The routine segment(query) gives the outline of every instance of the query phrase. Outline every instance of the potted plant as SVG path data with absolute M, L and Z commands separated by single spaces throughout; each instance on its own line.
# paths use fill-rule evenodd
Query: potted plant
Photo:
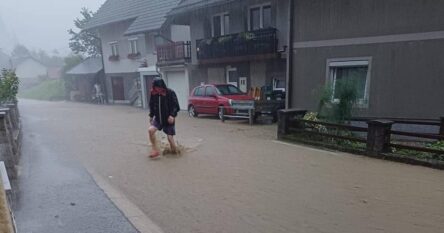
M 113 62 L 118 61 L 119 61 L 119 55 L 112 55 L 110 56 L 109 57 L 109 61 Z
M 136 52 L 138 53 L 134 53 L 128 54 L 127 58 L 128 56 L 128 59 L 134 60 L 140 58 L 141 55 L 140 52 Z

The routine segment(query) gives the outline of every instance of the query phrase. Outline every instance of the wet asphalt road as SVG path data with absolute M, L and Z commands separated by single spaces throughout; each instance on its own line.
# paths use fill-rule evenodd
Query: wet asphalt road
M 94 187 L 82 166 L 106 178 L 109 183 L 124 194 L 167 233 L 211 233 L 330 232 L 345 233 L 364 232 L 422 232 L 439 233 L 444 227 L 444 172 L 427 168 L 395 163 L 353 155 L 316 150 L 305 147 L 275 143 L 276 126 L 262 125 L 251 127 L 244 123 L 229 121 L 224 124 L 212 118 L 191 119 L 182 114 L 178 119 L 177 138 L 187 149 L 181 157 L 165 157 L 156 161 L 150 161 L 146 156 L 149 150 L 146 140 L 147 112 L 126 106 L 101 106 L 63 102 L 57 103 L 30 101 L 20 101 L 20 107 L 25 123 L 31 129 L 24 132 L 28 140 L 35 143 L 27 153 L 40 154 L 41 162 L 58 163 L 73 169 L 60 182 L 56 175 L 64 172 L 36 171 L 36 178 L 24 159 L 23 173 L 39 185 L 47 179 L 53 179 L 53 183 L 79 188 L 80 194 L 87 193 L 82 187 Z M 91 190 L 93 201 L 80 199 L 77 192 L 64 192 L 69 198 L 61 198 L 62 202 L 52 202 L 51 194 L 56 200 L 61 196 L 49 191 L 47 203 L 56 205 L 62 214 L 71 209 L 82 207 L 82 200 L 92 205 L 93 210 L 110 203 L 94 201 L 102 193 Z M 43 187 L 40 195 L 28 194 L 22 189 L 22 204 L 28 199 L 42 198 L 50 189 Z M 18 215 L 22 222 L 32 221 L 33 215 L 26 216 L 24 209 Z M 46 221 L 58 223 L 57 219 L 49 215 L 36 223 L 44 225 Z M 101 215 L 84 210 L 92 218 Z M 70 206 L 70 202 L 79 202 L 79 205 Z M 28 209 L 35 210 L 42 207 L 36 206 Z
M 97 185 L 82 165 L 65 154 L 53 150 L 51 137 L 41 123 L 47 120 L 45 116 L 35 116 L 24 109 L 22 119 L 24 132 L 20 172 L 18 183 L 19 190 L 15 193 L 14 210 L 18 228 L 18 232 L 23 233 L 137 233 L 134 228 Z

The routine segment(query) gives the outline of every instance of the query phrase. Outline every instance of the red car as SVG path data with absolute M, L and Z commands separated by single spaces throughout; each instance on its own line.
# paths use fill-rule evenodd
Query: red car
M 218 84 L 214 85 L 202 85 L 194 88 L 190 95 L 189 99 L 188 108 L 189 115 L 192 117 L 196 117 L 200 114 L 207 114 L 218 115 L 220 118 L 222 113 L 220 107 L 222 106 L 226 107 L 225 114 L 231 114 L 232 110 L 228 107 L 231 105 L 231 101 L 253 100 L 253 98 L 249 96 L 245 93 L 238 89 L 236 86 L 228 84 Z

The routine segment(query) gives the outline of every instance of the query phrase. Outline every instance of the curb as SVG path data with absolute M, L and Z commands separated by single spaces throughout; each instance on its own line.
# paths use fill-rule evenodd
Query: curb
M 107 196 L 113 203 L 124 215 L 135 228 L 141 233 L 164 233 L 160 227 L 158 226 L 150 219 L 134 204 L 123 194 L 119 191 L 113 187 L 101 176 L 95 172 L 91 170 L 87 169 L 91 176 L 99 187 L 102 189 Z

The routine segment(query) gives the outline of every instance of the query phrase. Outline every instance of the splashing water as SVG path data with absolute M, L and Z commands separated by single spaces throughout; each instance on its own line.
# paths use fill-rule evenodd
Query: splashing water
M 170 145 L 168 141 L 167 135 L 162 132 L 157 132 L 159 133 L 156 133 L 156 145 L 164 156 L 172 155 L 173 156 L 179 156 L 188 151 L 188 149 L 183 145 L 178 142 L 176 138 L 175 140 L 176 146 L 176 151 L 172 151 Z

